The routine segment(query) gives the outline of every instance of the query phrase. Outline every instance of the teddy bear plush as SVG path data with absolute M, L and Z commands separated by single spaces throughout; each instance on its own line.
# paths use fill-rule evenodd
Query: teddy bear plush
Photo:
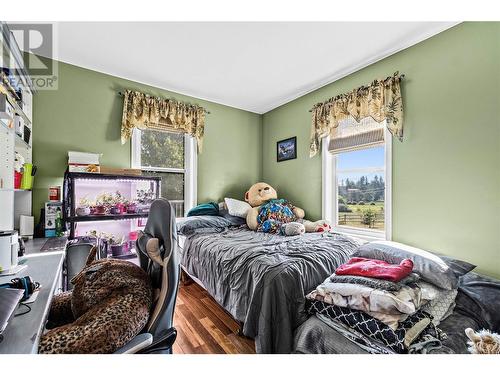
M 307 232 L 317 232 L 328 231 L 331 229 L 329 224 L 323 220 L 312 222 L 304 219 L 305 214 L 304 210 L 294 205 L 285 199 L 278 199 L 276 190 L 268 184 L 263 182 L 259 182 L 251 186 L 245 195 L 245 200 L 252 208 L 248 210 L 246 219 L 247 225 L 250 229 L 268 233 L 275 233 L 288 236 L 301 234 Z
M 149 277 L 140 267 L 130 262 L 122 260 L 107 259 L 95 260 L 96 248 L 94 247 L 89 255 L 86 265 L 82 271 L 71 280 L 74 285 L 73 291 L 59 294 L 54 297 L 51 306 L 48 325 L 52 328 L 41 337 L 38 352 L 45 354 L 73 353 L 80 354 L 101 354 L 112 353 L 126 344 L 138 334 L 148 322 L 153 297 Z
M 500 335 L 489 331 L 484 329 L 476 333 L 472 328 L 467 328 L 465 332 L 467 336 L 470 340 L 468 343 L 469 347 L 469 352 L 473 354 L 500 354 Z

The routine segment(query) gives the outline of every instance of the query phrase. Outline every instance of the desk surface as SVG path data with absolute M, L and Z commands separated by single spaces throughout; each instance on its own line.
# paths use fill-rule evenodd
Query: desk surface
M 19 260 L 25 259 L 28 266 L 16 275 L 0 277 L 0 283 L 8 282 L 14 277 L 19 277 L 28 275 L 32 277 L 34 281 L 38 281 L 42 287 L 35 302 L 29 305 L 32 310 L 27 314 L 12 318 L 3 334 L 4 338 L 0 345 L 0 354 L 5 353 L 36 353 L 38 348 L 38 344 L 40 337 L 43 332 L 45 322 L 47 318 L 50 306 L 51 300 L 57 286 L 57 282 L 62 270 L 63 262 L 65 254 L 64 251 L 55 251 L 39 252 L 40 248 L 45 244 L 46 239 L 36 239 L 26 243 L 26 255 Z M 21 306 L 18 311 L 24 311 L 25 307 Z

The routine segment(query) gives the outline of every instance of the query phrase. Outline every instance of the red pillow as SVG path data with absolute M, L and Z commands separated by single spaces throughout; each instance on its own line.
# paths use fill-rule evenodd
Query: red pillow
M 339 266 L 335 272 L 338 275 L 346 275 L 361 276 L 387 280 L 397 282 L 409 275 L 413 269 L 413 262 L 409 259 L 402 260 L 400 264 L 393 264 L 380 260 L 357 257 L 353 257 L 345 264 Z

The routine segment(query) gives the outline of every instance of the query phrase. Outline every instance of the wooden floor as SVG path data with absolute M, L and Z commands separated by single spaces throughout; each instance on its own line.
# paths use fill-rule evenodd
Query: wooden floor
M 174 354 L 188 354 L 199 353 L 220 354 L 231 353 L 244 354 L 255 353 L 254 341 L 248 338 L 238 335 L 239 325 L 210 297 L 208 293 L 194 282 L 188 285 L 181 284 L 177 298 L 174 317 L 174 327 L 177 329 L 178 335 L 173 347 Z

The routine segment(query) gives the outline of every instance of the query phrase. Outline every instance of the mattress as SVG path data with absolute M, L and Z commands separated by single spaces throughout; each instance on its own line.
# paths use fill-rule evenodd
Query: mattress
M 243 334 L 255 339 L 257 353 L 290 353 L 293 348 L 293 331 L 309 318 L 305 310 L 305 296 L 351 256 L 360 243 L 353 238 L 331 233 L 309 233 L 299 236 L 290 237 L 251 231 L 247 229 L 234 227 L 221 230 L 200 231 L 186 237 L 180 249 L 181 263 L 184 269 L 198 280 L 217 302 L 237 320 L 243 323 Z

